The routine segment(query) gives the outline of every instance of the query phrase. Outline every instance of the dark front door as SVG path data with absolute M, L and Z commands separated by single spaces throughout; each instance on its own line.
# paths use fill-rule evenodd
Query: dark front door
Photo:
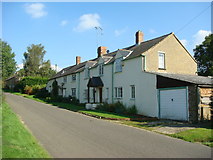
M 99 102 L 102 103 L 102 88 L 99 88 Z

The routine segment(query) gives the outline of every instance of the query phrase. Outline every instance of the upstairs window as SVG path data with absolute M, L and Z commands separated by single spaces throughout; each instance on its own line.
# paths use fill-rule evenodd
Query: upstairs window
M 63 82 L 66 83 L 67 81 L 67 76 L 64 76 L 63 78 Z
M 161 69 L 165 69 L 165 53 L 161 52 L 158 52 L 158 68 Z
M 72 77 L 72 81 L 76 81 L 76 74 L 73 74 Z
M 122 72 L 122 58 L 117 58 L 119 59 L 116 59 L 114 63 L 115 63 L 115 72 Z
M 90 78 L 90 72 L 89 68 L 85 68 L 85 76 L 86 80 L 88 78 Z
M 103 65 L 104 64 L 99 64 L 99 74 L 100 76 L 104 74 Z

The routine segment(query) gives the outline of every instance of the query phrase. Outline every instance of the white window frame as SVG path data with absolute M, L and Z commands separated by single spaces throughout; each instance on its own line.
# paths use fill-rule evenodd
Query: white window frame
M 76 81 L 76 74 L 73 74 L 72 77 L 72 81 Z
M 122 72 L 122 58 L 123 60 L 122 56 L 121 58 L 116 59 L 114 63 L 115 68 L 115 72 Z
M 91 78 L 90 77 L 90 72 L 89 68 L 85 68 L 84 73 L 85 71 L 85 79 Z
M 130 99 L 135 99 L 136 95 L 136 89 L 135 85 L 130 85 Z
M 123 88 L 121 87 L 115 87 L 115 98 L 123 98 Z
M 67 76 L 64 76 L 63 78 L 63 82 L 66 83 L 67 81 Z
M 99 70 L 99 74 L 101 77 L 104 73 L 104 71 L 103 64 L 99 64 L 99 68 L 98 66 Z
M 76 88 L 71 88 L 71 95 L 72 97 L 76 97 Z
M 165 69 L 166 68 L 165 63 L 165 52 L 159 51 L 158 52 L 158 68 L 161 69 Z

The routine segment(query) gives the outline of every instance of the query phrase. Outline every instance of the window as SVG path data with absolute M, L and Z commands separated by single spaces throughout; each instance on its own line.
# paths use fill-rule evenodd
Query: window
M 165 69 L 165 53 L 159 52 L 158 57 L 159 65 L 159 69 Z
M 99 75 L 103 75 L 104 74 L 103 65 L 104 64 L 99 64 Z
M 72 81 L 76 81 L 76 74 L 73 74 L 72 77 Z
M 123 97 L 122 88 L 123 87 L 115 87 L 115 98 L 122 98 Z
M 142 56 L 142 71 L 145 71 L 146 67 L 145 56 Z
M 71 88 L 71 95 L 72 97 L 76 97 L 76 88 Z
M 106 99 L 109 99 L 109 88 L 106 88 Z
M 85 68 L 85 78 L 89 78 L 90 76 L 90 72 L 89 68 Z
M 88 99 L 88 89 L 85 89 L 84 92 L 84 98 L 87 99 Z
M 115 72 L 122 72 L 122 58 L 119 58 L 115 60 Z
M 135 99 L 135 85 L 131 85 L 130 88 L 131 92 L 130 95 L 131 93 L 130 97 L 131 99 Z
M 63 82 L 66 83 L 67 81 L 67 76 L 64 76 L 63 78 Z

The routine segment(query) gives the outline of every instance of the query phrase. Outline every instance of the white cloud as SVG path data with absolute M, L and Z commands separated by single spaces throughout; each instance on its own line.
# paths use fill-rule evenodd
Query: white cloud
M 48 14 L 45 10 L 44 12 L 45 5 L 41 3 L 33 3 L 31 4 L 27 4 L 25 5 L 25 9 L 26 13 L 30 14 L 32 17 L 33 18 L 40 18 L 47 15 Z
M 211 31 L 201 30 L 199 30 L 193 37 L 194 41 L 194 45 L 198 45 L 202 43 L 205 39 L 205 37 L 209 35 L 210 33 L 211 35 Z
M 153 34 L 157 33 L 157 31 L 153 29 L 149 29 L 149 33 Z
M 186 48 L 188 41 L 184 39 L 179 41 L 182 43 Z
M 119 30 L 115 30 L 114 32 L 116 37 L 117 37 L 123 34 L 127 31 L 127 27 Z
M 73 29 L 76 31 L 82 32 L 87 30 L 92 29 L 95 27 L 101 27 L 101 25 L 99 21 L 100 20 L 100 16 L 97 14 L 86 14 L 82 15 L 79 19 L 79 23 L 77 27 Z
M 68 21 L 66 20 L 62 20 L 60 24 L 62 26 L 64 26 L 68 24 Z
M 19 64 L 16 66 L 18 70 L 23 68 L 23 63 Z

